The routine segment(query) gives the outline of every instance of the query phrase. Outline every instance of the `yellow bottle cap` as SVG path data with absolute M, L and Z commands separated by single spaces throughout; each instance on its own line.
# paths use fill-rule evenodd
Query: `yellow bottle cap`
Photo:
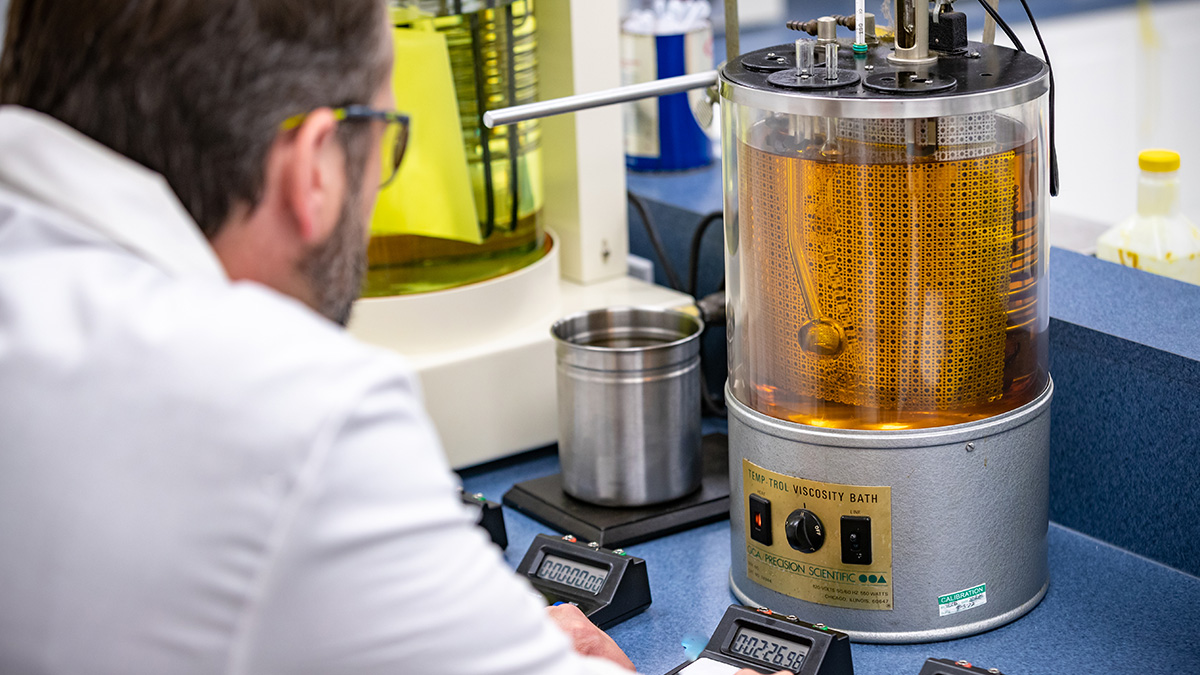
M 1153 149 L 1142 151 L 1139 155 L 1139 165 L 1141 169 L 1145 171 L 1162 173 L 1178 171 L 1181 161 L 1179 153 L 1169 150 Z

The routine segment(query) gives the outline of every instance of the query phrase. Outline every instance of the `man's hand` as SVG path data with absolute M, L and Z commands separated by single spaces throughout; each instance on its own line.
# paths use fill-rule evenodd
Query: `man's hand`
M 594 625 L 576 606 L 564 604 L 547 608 L 548 613 L 560 629 L 572 640 L 575 651 L 583 655 L 607 659 L 628 670 L 635 671 L 634 666 L 630 660 L 609 636 Z

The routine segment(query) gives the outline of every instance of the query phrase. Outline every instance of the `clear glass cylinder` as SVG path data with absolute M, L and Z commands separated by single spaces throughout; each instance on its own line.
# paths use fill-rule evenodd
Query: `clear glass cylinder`
M 482 241 L 481 245 L 418 235 L 372 236 L 368 250 L 369 266 L 363 295 L 373 297 L 440 290 L 490 279 L 523 268 L 541 259 L 548 250 L 542 220 L 544 193 L 540 127 L 536 120 L 488 130 L 482 123 L 483 112 L 537 101 L 536 22 L 532 0 L 495 0 L 488 2 L 432 0 L 401 0 L 393 5 L 420 9 L 420 17 L 411 26 L 442 32 L 446 38 Z M 396 68 L 419 68 L 421 64 L 396 64 Z
M 937 427 L 983 419 L 1016 409 L 1034 399 L 1048 387 L 1046 241 L 1046 95 L 1028 102 L 987 112 L 914 119 L 827 117 L 778 112 L 723 98 L 731 391 L 740 402 L 761 413 L 787 421 L 828 428 L 893 430 Z

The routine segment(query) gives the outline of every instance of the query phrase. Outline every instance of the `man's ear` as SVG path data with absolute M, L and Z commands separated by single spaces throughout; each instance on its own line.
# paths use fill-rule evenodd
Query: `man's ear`
M 281 172 L 284 205 L 292 212 L 299 240 L 306 245 L 317 245 L 324 242 L 334 230 L 341 214 L 346 188 L 344 149 L 337 136 L 338 121 L 331 109 L 323 108 L 311 112 L 293 133 L 289 151 L 284 154 Z

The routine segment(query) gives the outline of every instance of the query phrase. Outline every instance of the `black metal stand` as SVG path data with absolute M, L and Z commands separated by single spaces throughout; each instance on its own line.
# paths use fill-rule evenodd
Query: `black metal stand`
M 729 513 L 728 438 L 723 434 L 711 434 L 704 437 L 702 444 L 703 460 L 702 486 L 694 493 L 675 501 L 648 507 L 631 508 L 602 507 L 574 499 L 563 492 L 561 473 L 515 484 L 504 496 L 503 503 L 565 534 L 571 534 L 584 541 L 592 541 L 611 549 L 646 541 L 708 523 L 726 519 Z

